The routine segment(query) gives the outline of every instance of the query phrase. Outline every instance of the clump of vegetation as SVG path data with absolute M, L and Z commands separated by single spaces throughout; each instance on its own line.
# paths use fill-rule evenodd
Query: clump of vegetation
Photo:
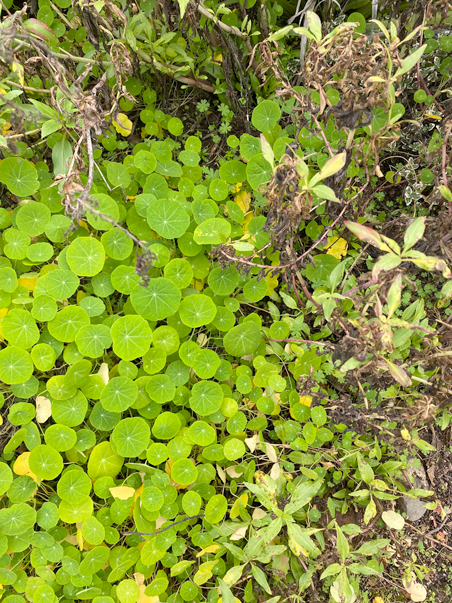
M 17 7 L 9 0 L 2 2 L 0 108 L 0 230 L 0 597 L 3 603 L 92 601 L 96 603 L 230 603 L 447 601 L 448 523 L 452 502 L 450 433 L 452 272 L 451 107 L 449 84 L 452 47 L 449 6 L 399 8 L 371 3 L 307 3 L 303 11 L 286 1 L 230 4 L 152 1 L 134 3 L 49 1 Z

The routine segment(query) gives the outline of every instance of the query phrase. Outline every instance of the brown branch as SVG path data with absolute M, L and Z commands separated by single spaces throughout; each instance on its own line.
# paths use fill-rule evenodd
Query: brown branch
M 186 522 L 194 519 L 201 518 L 205 517 L 204 513 L 190 517 L 186 516 L 185 519 L 175 522 L 163 529 L 153 532 L 148 533 L 138 532 L 124 532 L 123 535 L 141 535 L 139 536 L 147 535 L 151 536 L 160 534 L 171 529 L 175 526 Z

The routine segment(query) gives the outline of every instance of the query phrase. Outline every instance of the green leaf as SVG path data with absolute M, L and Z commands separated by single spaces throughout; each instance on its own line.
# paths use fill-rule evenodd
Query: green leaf
M 215 524 L 220 522 L 224 517 L 226 513 L 228 505 L 227 500 L 224 495 L 218 494 L 211 497 L 208 502 L 206 506 L 205 513 L 205 518 L 208 523 Z
M 394 80 L 399 77 L 403 75 L 412 69 L 418 62 L 424 53 L 427 47 L 426 43 L 419 48 L 412 53 L 402 61 L 402 65 L 397 70 L 392 78 Z
M 281 116 L 281 112 L 280 108 L 276 102 L 268 100 L 265 100 L 260 102 L 254 110 L 252 116 L 252 125 L 260 132 L 267 132 L 272 130 L 277 124 Z
M 33 195 L 39 187 L 36 168 L 28 161 L 22 158 L 16 157 L 9 157 L 0 161 L 0 182 L 6 186 L 11 193 L 20 197 L 25 197 Z
M 233 356 L 241 357 L 255 352 L 259 346 L 261 339 L 260 327 L 255 322 L 247 321 L 235 327 L 228 331 L 223 340 L 224 347 L 227 353 Z

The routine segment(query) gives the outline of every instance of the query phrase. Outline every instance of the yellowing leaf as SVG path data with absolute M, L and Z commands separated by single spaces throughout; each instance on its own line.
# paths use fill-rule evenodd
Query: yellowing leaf
M 380 597 L 378 596 L 373 599 L 373 603 L 385 603 L 383 599 Z
M 200 565 L 199 569 L 195 575 L 193 579 L 194 583 L 200 586 L 209 580 L 212 576 L 212 570 L 216 564 L 217 564 L 218 560 L 214 560 L 212 561 L 206 562 Z
M 135 495 L 135 489 L 129 486 L 119 486 L 115 487 L 109 488 L 110 492 L 113 497 L 118 499 L 121 500 L 126 500 L 131 497 Z
M 238 598 L 234 597 L 234 603 L 241 603 L 241 602 Z M 222 597 L 219 598 L 217 603 L 222 603 L 223 601 Z
M 247 213 L 242 223 L 244 233 L 247 234 L 249 234 L 248 225 L 254 216 L 254 213 L 252 212 L 248 212 L 250 213 Z
M 344 256 L 347 254 L 348 244 L 346 240 L 342 238 L 336 237 L 328 237 L 328 245 L 324 246 L 328 248 L 326 253 L 340 260 Z
M 9 132 L 11 131 L 11 124 L 9 122 L 5 122 L 2 127 L 2 134 L 4 135 Z
M 245 215 L 249 210 L 251 202 L 251 193 L 247 192 L 246 190 L 242 190 L 236 195 L 235 200 L 236 203 L 240 208 L 243 212 Z
M 76 298 L 77 300 L 77 304 L 80 304 L 81 300 L 85 298 L 86 297 L 86 293 L 83 291 L 78 289 Z
M 18 279 L 18 285 L 26 287 L 30 292 L 34 291 L 37 280 L 38 280 L 39 276 L 33 277 L 23 276 Z
M 244 526 L 239 528 L 230 536 L 230 540 L 235 541 L 241 540 L 241 539 L 245 537 L 247 530 L 248 526 Z
M 221 53 L 219 53 L 214 56 L 214 60 L 218 62 L 223 62 L 223 57 Z
M 109 371 L 108 364 L 106 363 L 102 363 L 99 369 L 98 374 L 101 378 L 105 385 L 107 385 L 109 381 Z
M 278 278 L 275 276 L 272 277 L 269 273 L 268 275 L 264 277 L 267 284 L 267 291 L 266 295 L 270 296 L 275 290 L 278 285 Z
M 83 551 L 84 545 L 84 540 L 81 529 L 77 529 L 76 538 L 77 543 L 80 551 Z
M 124 136 L 129 136 L 132 131 L 132 122 L 125 114 L 119 113 L 117 116 L 117 120 L 112 122 L 115 128 L 118 133 Z
M 411 440 L 411 436 L 409 432 L 406 428 L 402 428 L 400 432 L 404 440 L 409 441 Z
M 17 74 L 19 81 L 22 86 L 24 85 L 24 68 L 22 64 L 18 62 L 14 61 L 13 60 L 11 67 L 13 72 Z
M 300 396 L 299 402 L 304 405 L 310 407 L 312 402 L 312 397 L 308 396 Z
M 0 318 L 4 317 L 8 312 L 8 308 L 4 308 L 0 309 Z
M 135 490 L 134 500 L 136 501 L 137 499 L 141 494 L 144 488 L 144 484 L 142 484 L 139 488 Z
M 404 518 L 398 513 L 394 511 L 390 510 L 391 511 L 384 511 L 382 514 L 382 518 L 386 525 L 390 528 L 400 530 L 404 528 L 405 522 Z
M 80 226 L 89 232 L 90 232 L 88 224 L 83 220 L 81 220 L 78 222 L 79 226 Z
M 220 545 L 218 544 L 213 544 L 203 549 L 196 555 L 198 558 L 207 553 L 213 553 L 217 552 L 220 548 Z
M 22 476 L 27 475 L 30 471 L 28 460 L 31 452 L 24 452 L 17 458 L 13 466 L 13 470 L 17 475 Z
M 236 499 L 230 511 L 230 518 L 233 519 L 239 517 L 240 513 L 240 503 L 245 507 L 247 506 L 248 500 L 248 494 L 244 492 L 241 496 Z
M 38 423 L 42 423 L 46 422 L 48 418 L 52 415 L 51 401 L 44 396 L 37 396 L 36 401 L 36 420 Z
M 191 282 L 191 285 L 197 290 L 201 292 L 203 290 L 204 286 L 204 279 L 200 280 L 193 279 Z

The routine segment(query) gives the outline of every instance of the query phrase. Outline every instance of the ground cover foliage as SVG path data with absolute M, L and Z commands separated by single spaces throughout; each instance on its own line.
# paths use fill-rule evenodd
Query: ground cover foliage
M 450 600 L 451 433 L 452 200 L 450 165 L 452 33 L 450 7 L 445 2 L 390 3 L 354 2 L 293 3 L 135 2 L 44 0 L 22 6 L 2 1 L 0 108 L 0 231 L 0 454 L 0 597 L 5 603 L 91 601 L 95 603 L 221 602 L 230 603 L 441 601 Z M 421 521 L 407 515 L 407 500 L 425 502 Z M 425 480 L 414 479 L 425 466 Z

